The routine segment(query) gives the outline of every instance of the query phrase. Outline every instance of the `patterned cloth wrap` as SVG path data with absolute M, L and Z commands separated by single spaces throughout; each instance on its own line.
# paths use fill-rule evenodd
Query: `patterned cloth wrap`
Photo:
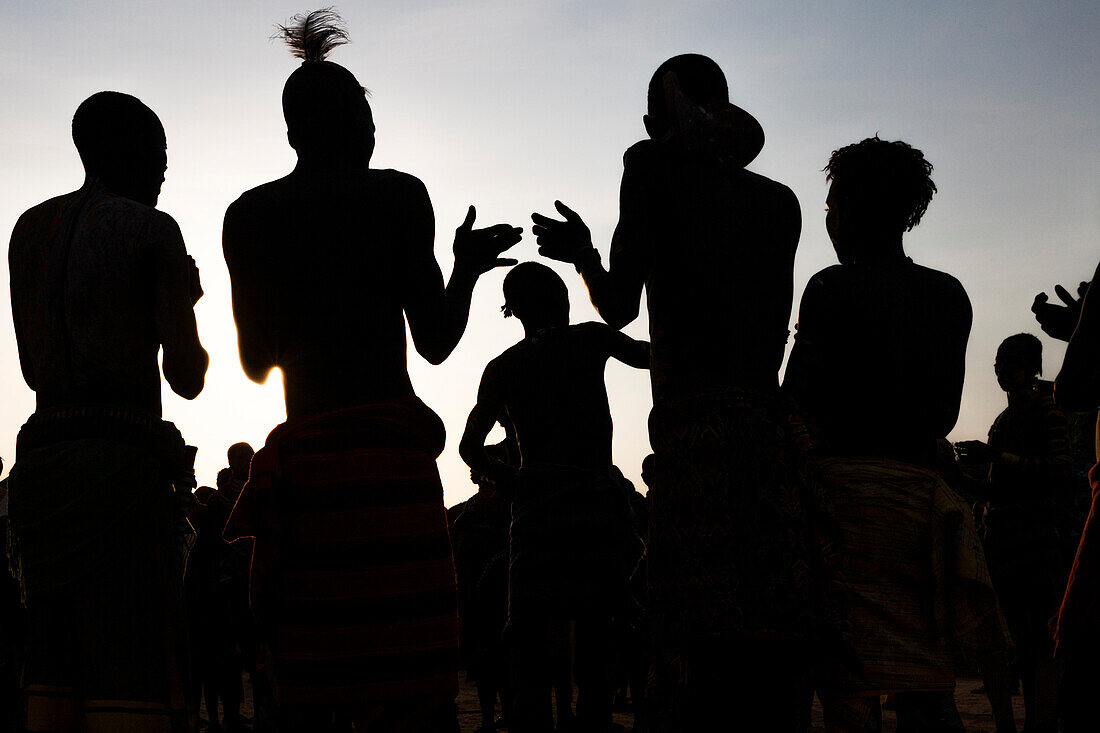
M 970 507 L 949 488 L 937 472 L 885 458 L 845 458 L 823 460 L 821 467 L 842 532 L 839 548 L 845 580 L 845 602 L 852 624 L 851 642 L 862 665 L 862 674 L 851 674 L 851 665 L 827 664 L 820 691 L 835 696 L 868 696 L 900 691 L 952 691 L 956 665 L 979 655 L 1008 654 L 1011 644 L 1007 628 L 999 609 Z
M 634 487 L 613 465 L 599 470 L 543 464 L 523 467 L 518 473 L 512 510 L 509 551 L 509 625 L 522 618 L 539 617 L 574 618 L 580 612 L 611 613 L 622 610 L 629 601 L 629 581 L 644 552 L 644 545 L 634 528 L 629 500 Z
M 21 581 L 28 612 L 28 644 L 23 687 L 28 731 L 76 730 L 158 732 L 187 730 L 194 716 L 187 697 L 187 641 L 182 592 L 185 555 L 195 536 L 183 515 L 180 496 L 188 491 L 191 477 L 184 465 L 184 442 L 175 426 L 152 416 L 116 410 L 71 409 L 36 413 L 19 433 L 16 463 L 11 472 L 9 557 L 14 575 Z
M 1083 529 L 1065 592 L 1058 612 L 1054 634 L 1056 653 L 1060 656 L 1073 651 L 1075 646 L 1094 648 L 1100 643 L 1100 636 L 1096 629 L 1097 614 L 1100 609 L 1100 533 L 1098 511 L 1100 504 L 1100 464 L 1095 464 L 1088 474 L 1092 495 L 1091 507 Z
M 252 462 L 250 476 L 225 529 L 226 540 L 255 536 L 250 585 L 251 605 L 266 638 L 270 639 L 279 704 L 362 703 L 402 698 L 454 696 L 458 685 L 458 628 L 456 579 L 441 485 L 435 461 L 444 446 L 445 432 L 441 420 L 417 398 L 406 398 L 340 410 L 287 422 L 274 429 Z
M 648 605 L 656 626 L 656 644 L 664 649 L 717 640 L 760 639 L 808 640 L 843 631 L 843 615 L 836 609 L 830 587 L 838 581 L 832 561 L 833 523 L 827 497 L 817 481 L 806 430 L 789 401 L 780 392 L 730 390 L 722 394 L 683 400 L 655 407 L 650 418 L 650 435 L 657 461 L 649 496 Z

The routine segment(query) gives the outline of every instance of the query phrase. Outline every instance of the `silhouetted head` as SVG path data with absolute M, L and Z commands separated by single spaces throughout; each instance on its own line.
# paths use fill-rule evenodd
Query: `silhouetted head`
M 536 262 L 525 262 L 513 267 L 505 278 L 503 284 L 505 303 L 502 310 L 506 318 L 515 315 L 528 329 L 567 325 L 569 321 L 569 302 L 567 288 L 560 276 L 547 266 Z
M 166 141 L 163 126 L 155 113 L 134 96 L 117 92 L 105 91 L 94 94 L 79 105 L 72 120 L 72 135 L 88 178 L 100 180 L 110 192 L 150 206 L 156 206 L 167 166 Z
M 643 118 L 647 131 L 652 138 L 660 139 L 667 133 L 670 125 L 669 112 L 664 85 L 665 76 L 670 72 L 675 73 L 681 90 L 687 98 L 698 106 L 706 107 L 718 102 L 729 102 L 729 94 L 726 79 L 720 67 L 709 57 L 698 54 L 683 54 L 670 58 L 661 64 L 651 78 L 648 89 L 647 115 Z
M 860 250 L 887 241 L 900 242 L 901 235 L 919 223 L 937 189 L 931 178 L 932 164 L 926 160 L 922 152 L 901 141 L 885 141 L 876 136 L 834 151 L 824 169 L 831 184 L 827 199 L 826 226 L 841 263 L 872 256 L 876 253 Z
M 227 459 L 234 478 L 241 480 L 245 480 L 248 478 L 251 461 L 255 453 L 251 445 L 246 442 L 240 442 L 232 445 L 227 452 Z
M 648 488 L 652 488 L 652 483 L 656 469 L 656 454 L 648 454 L 643 460 L 641 468 L 641 477 L 643 482 Z
M 288 141 L 302 158 L 336 158 L 366 167 L 373 153 L 375 142 L 375 128 L 371 109 L 366 98 L 367 91 L 346 68 L 325 59 L 334 48 L 349 41 L 342 19 L 330 7 L 291 18 L 287 25 L 279 25 L 276 36 L 285 41 L 296 58 L 302 59 L 303 63 L 287 80 L 282 95 L 282 105 L 288 131 Z
M 1028 333 L 1020 333 L 1006 338 L 999 346 L 996 355 L 994 369 L 1000 387 L 1007 393 L 1031 387 L 1042 372 L 1042 345 L 1038 338 Z

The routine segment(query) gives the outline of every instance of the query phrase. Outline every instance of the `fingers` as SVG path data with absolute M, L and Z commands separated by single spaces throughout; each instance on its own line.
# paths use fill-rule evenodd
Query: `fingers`
M 518 264 L 518 260 L 511 258 L 498 258 L 492 262 L 492 268 L 501 267 L 510 267 Z
M 563 222 L 553 219 L 537 213 L 532 213 L 531 218 L 536 225 L 543 227 L 551 227 L 555 225 L 561 225 Z
M 501 234 L 492 240 L 492 249 L 495 250 L 495 255 L 499 255 L 502 252 L 512 247 L 522 240 L 522 229 L 518 228 L 511 228 L 509 232 Z
M 554 203 L 557 210 L 566 220 L 572 223 L 582 222 L 581 217 L 575 212 L 560 201 L 556 200 Z
M 1032 312 L 1038 314 L 1048 302 L 1048 298 L 1047 293 L 1043 292 L 1036 295 L 1033 300 L 1031 307 Z
M 474 205 L 470 205 L 465 218 L 458 228 L 458 230 L 464 230 L 468 231 L 471 229 L 476 217 L 476 210 Z
M 1068 306 L 1072 307 L 1076 306 L 1076 300 L 1062 285 L 1058 284 L 1054 288 L 1057 296 Z
M 477 233 L 492 237 L 504 235 L 509 232 L 518 233 L 522 233 L 522 228 L 514 227 L 506 223 L 500 223 L 492 226 L 477 230 Z

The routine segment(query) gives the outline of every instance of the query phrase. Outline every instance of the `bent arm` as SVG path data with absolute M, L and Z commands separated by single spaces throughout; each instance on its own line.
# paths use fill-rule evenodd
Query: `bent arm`
M 952 328 L 946 341 L 945 358 L 941 360 L 941 368 L 934 393 L 939 398 L 934 415 L 939 419 L 936 428 L 936 438 L 944 438 L 955 427 L 960 413 L 962 395 L 965 373 L 965 358 L 973 317 L 972 306 L 966 293 L 960 284 L 956 283 L 957 291 L 954 299 L 954 307 L 948 315 Z
M 179 228 L 170 216 L 162 215 L 151 224 L 149 244 L 152 248 L 154 264 L 155 320 L 158 340 L 163 349 L 163 371 L 166 381 L 175 393 L 188 400 L 194 399 L 203 390 L 209 358 L 200 342 L 191 297 L 191 283 L 190 264 Z
M 1083 411 L 1092 409 L 1100 405 L 1100 296 L 1091 285 L 1083 302 L 1079 320 L 1068 345 L 1062 367 L 1055 381 L 1055 396 L 1059 404 L 1068 410 Z M 1099 264 L 1091 282 L 1094 286 L 1100 277 Z
M 646 341 L 636 340 L 617 330 L 607 327 L 601 327 L 601 336 L 608 355 L 627 365 L 637 369 L 648 369 L 650 365 L 650 343 Z
M 489 457 L 485 450 L 485 440 L 495 424 L 503 408 L 497 374 L 491 362 L 486 368 L 478 392 L 477 402 L 469 415 L 465 429 L 459 445 L 459 453 L 464 462 L 474 471 L 483 476 L 492 478 L 499 473 L 498 462 Z

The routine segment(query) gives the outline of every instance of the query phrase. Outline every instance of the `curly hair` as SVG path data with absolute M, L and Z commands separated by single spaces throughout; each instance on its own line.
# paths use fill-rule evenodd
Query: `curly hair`
M 826 180 L 842 183 L 846 193 L 864 198 L 883 208 L 885 213 L 900 220 L 906 232 L 912 230 L 921 220 L 937 188 L 931 177 L 933 166 L 924 156 L 923 152 L 902 141 L 888 141 L 880 139 L 877 135 L 833 151 L 825 168 Z

